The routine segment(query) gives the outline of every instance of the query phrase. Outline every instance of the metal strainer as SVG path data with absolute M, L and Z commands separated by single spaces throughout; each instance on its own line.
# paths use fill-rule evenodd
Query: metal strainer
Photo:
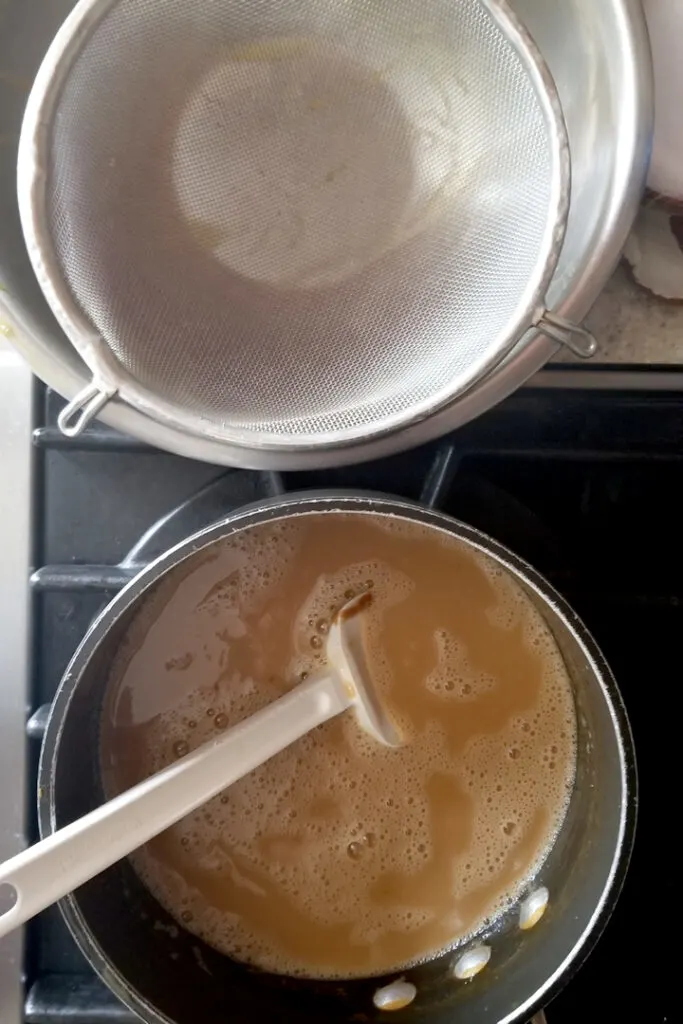
M 114 394 L 156 420 L 238 446 L 285 451 L 350 444 L 406 426 L 450 402 L 495 366 L 532 324 L 565 339 L 567 328 L 545 312 L 544 296 L 561 250 L 569 201 L 569 157 L 565 128 L 554 84 L 535 46 L 506 4 L 495 0 L 192 0 L 81 0 L 47 53 L 29 100 L 19 148 L 19 202 L 24 230 L 36 274 L 59 322 L 93 373 L 92 384 L 67 407 L 59 422 L 65 433 L 77 434 Z

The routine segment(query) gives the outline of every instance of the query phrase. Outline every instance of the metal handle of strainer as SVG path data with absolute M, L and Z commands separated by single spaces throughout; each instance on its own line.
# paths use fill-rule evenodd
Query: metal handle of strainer
M 64 408 L 58 416 L 58 427 L 66 437 L 76 437 L 80 435 L 89 423 L 93 420 L 116 393 L 115 389 L 109 388 L 99 382 L 94 378 L 86 387 L 79 392 Z
M 575 355 L 584 359 L 592 358 L 597 349 L 597 341 L 593 334 L 586 328 L 546 310 L 534 325 L 544 335 L 569 349 Z

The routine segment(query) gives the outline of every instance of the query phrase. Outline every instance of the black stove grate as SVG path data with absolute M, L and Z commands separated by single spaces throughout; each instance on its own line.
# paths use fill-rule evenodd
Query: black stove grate
M 33 772 L 49 705 L 67 663 L 95 614 L 132 575 L 163 550 L 240 506 L 269 495 L 313 488 L 384 491 L 435 506 L 487 532 L 535 565 L 576 608 L 603 649 L 619 681 L 634 728 L 641 775 L 641 815 L 633 863 L 621 902 L 594 955 L 548 1010 L 549 1023 L 636 1019 L 642 1024 L 660 1024 L 675 1019 L 673 962 L 674 848 L 658 813 L 678 738 L 668 692 L 678 686 L 678 648 L 683 629 L 683 490 L 677 486 L 683 471 L 683 407 L 678 396 L 525 391 L 445 441 L 375 463 L 341 469 L 291 474 L 227 470 L 165 454 L 99 426 L 70 441 L 55 428 L 61 398 L 41 389 L 36 430 L 36 568 L 31 579 L 34 598 L 34 649 L 32 713 L 28 726 Z M 32 923 L 28 931 L 26 1020 L 35 1024 L 122 1024 L 135 1020 L 93 975 L 54 908 Z

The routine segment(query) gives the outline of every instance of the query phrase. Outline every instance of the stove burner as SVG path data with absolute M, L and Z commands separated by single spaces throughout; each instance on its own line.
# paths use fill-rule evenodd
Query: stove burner
M 678 485 L 683 463 L 683 409 L 678 396 L 525 391 L 444 442 L 380 462 L 336 470 L 283 475 L 223 470 L 163 454 L 97 425 L 73 442 L 60 436 L 54 423 L 62 401 L 48 391 L 36 433 L 36 569 L 31 580 L 34 594 L 33 714 L 29 722 L 32 772 L 51 700 L 66 665 L 97 611 L 142 566 L 179 541 L 248 502 L 303 489 L 380 491 L 429 504 L 477 527 L 528 560 L 557 587 L 584 618 L 617 676 L 631 717 L 641 769 L 641 815 L 634 856 L 621 901 L 595 952 L 547 1011 L 550 1024 L 599 1019 L 591 1010 L 597 992 L 605 993 L 611 1019 L 657 1024 L 672 1020 L 677 999 L 672 916 L 676 879 L 659 808 L 678 767 L 672 758 L 679 742 L 676 716 L 666 713 L 669 689 L 675 686 L 683 621 L 683 496 Z M 30 1024 L 133 1024 L 134 1019 L 95 978 L 72 941 L 55 908 L 37 919 L 28 935 L 26 1021 Z M 624 969 L 642 961 L 641 942 L 655 935 L 661 961 L 641 973 Z

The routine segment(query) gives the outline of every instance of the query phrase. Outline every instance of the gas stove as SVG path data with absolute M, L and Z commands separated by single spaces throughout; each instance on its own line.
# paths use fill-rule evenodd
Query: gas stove
M 610 663 L 622 690 L 634 730 L 641 778 L 641 809 L 633 861 L 620 903 L 593 955 L 546 1011 L 549 1024 L 608 1019 L 660 1024 L 676 1019 L 673 920 L 675 874 L 673 844 L 665 831 L 664 800 L 673 780 L 673 752 L 679 739 L 668 693 L 678 686 L 678 646 L 683 630 L 683 490 L 677 486 L 683 470 L 683 403 L 673 392 L 526 390 L 441 442 L 379 462 L 335 470 L 290 474 L 227 470 L 165 454 L 97 425 L 72 441 L 61 436 L 55 422 L 63 401 L 17 366 L 15 378 L 0 375 L 0 403 L 13 433 L 0 436 L 0 479 L 3 514 L 0 722 L 0 852 L 4 857 L 37 838 L 34 803 L 37 758 L 51 700 L 68 661 L 95 614 L 131 576 L 163 550 L 242 505 L 270 495 L 309 488 L 374 490 L 419 500 L 474 525 L 511 548 L 545 574 L 584 619 Z M 17 935 L 0 942 L 0 1024 L 96 1024 L 132 1022 L 134 1018 L 94 976 L 54 907 L 27 927 L 22 948 Z

